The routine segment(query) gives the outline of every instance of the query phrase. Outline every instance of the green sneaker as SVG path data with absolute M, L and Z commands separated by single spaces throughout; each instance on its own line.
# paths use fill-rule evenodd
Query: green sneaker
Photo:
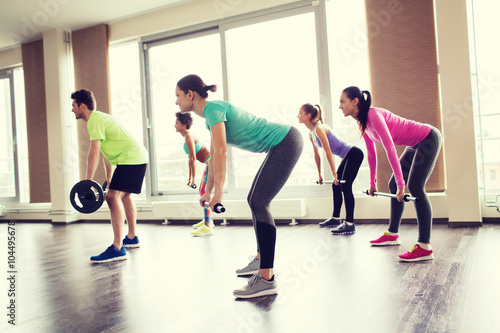
M 204 220 L 201 220 L 201 221 L 191 226 L 195 229 L 196 229 L 200 228 L 203 225 L 205 224 Z M 215 226 L 213 220 L 211 220 L 209 224 L 212 229 Z
M 212 227 L 207 227 L 204 223 L 203 225 L 191 233 L 192 236 L 198 237 L 211 235 L 215 232 L 214 231 Z

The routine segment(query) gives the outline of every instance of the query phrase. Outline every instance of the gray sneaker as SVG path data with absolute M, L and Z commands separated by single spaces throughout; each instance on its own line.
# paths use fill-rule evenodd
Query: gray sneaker
M 237 276 L 241 276 L 252 275 L 257 274 L 260 268 L 260 261 L 257 257 L 251 256 L 249 258 L 250 262 L 248 265 L 243 268 L 239 269 L 236 270 L 236 272 Z
M 268 281 L 263 278 L 260 273 L 256 273 L 249 279 L 247 285 L 239 289 L 233 290 L 233 295 L 237 298 L 250 298 L 277 294 L 278 290 L 276 280 L 276 274 L 274 277 L 273 281 Z

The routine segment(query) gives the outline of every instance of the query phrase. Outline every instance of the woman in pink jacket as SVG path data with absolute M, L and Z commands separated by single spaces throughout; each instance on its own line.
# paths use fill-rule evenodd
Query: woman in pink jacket
M 406 183 L 411 195 L 419 198 L 415 202 L 415 206 L 419 231 L 418 241 L 411 250 L 398 256 L 403 261 L 412 261 L 429 260 L 434 258 L 433 251 L 430 242 L 430 237 L 432 221 L 432 208 L 428 197 L 425 191 L 425 185 L 434 168 L 442 143 L 441 132 L 431 125 L 417 122 L 400 117 L 383 108 L 371 107 L 371 96 L 369 91 L 362 91 L 357 87 L 352 86 L 343 90 L 340 101 L 340 108 L 346 116 L 350 116 L 357 120 L 361 133 L 366 145 L 368 162 L 370 170 L 370 195 L 377 191 L 376 177 L 377 159 L 375 143 L 381 143 L 386 151 L 393 173 L 389 183 L 390 192 L 396 194 L 396 198 L 391 200 L 391 213 L 388 231 L 376 240 L 371 241 L 371 246 L 400 245 L 398 231 L 405 204 L 403 198 Z M 402 145 L 406 147 L 402 155 L 398 158 L 395 145 Z

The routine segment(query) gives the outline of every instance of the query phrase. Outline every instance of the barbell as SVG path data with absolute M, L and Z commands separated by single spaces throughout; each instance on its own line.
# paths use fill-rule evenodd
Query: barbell
M 225 208 L 221 203 L 218 203 L 214 205 L 214 210 L 212 210 L 216 213 L 224 213 L 226 209 Z M 209 208 L 209 203 L 207 202 L 203 202 L 203 205 L 208 208 Z
M 382 196 L 386 197 L 395 198 L 396 200 L 397 196 L 395 194 L 380 192 L 373 192 L 374 195 L 378 196 Z M 405 202 L 412 201 L 417 201 L 418 199 L 418 197 L 413 197 L 409 194 L 405 194 L 403 195 L 403 199 Z M 364 193 L 368 195 L 370 195 L 369 190 L 362 191 L 362 193 Z
M 74 185 L 70 193 L 70 201 L 72 205 L 78 212 L 88 214 L 92 213 L 98 210 L 102 205 L 104 201 L 107 191 L 107 181 L 105 181 L 102 187 L 96 182 L 92 180 L 83 180 Z
M 321 184 L 333 184 L 333 181 L 329 180 L 323 180 Z M 342 184 L 346 182 L 345 180 L 339 180 L 339 183 Z M 316 181 L 316 184 L 320 184 L 319 181 Z

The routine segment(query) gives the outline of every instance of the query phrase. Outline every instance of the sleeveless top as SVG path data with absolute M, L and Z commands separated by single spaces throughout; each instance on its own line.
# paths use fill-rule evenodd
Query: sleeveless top
M 344 159 L 353 146 L 339 139 L 333 134 L 331 130 L 330 130 L 327 135 L 328 140 L 332 154 L 336 155 L 343 159 Z M 313 126 L 313 131 L 310 131 L 310 136 L 314 144 L 318 148 L 322 148 L 322 144 L 316 133 L 316 128 L 317 122 Z

